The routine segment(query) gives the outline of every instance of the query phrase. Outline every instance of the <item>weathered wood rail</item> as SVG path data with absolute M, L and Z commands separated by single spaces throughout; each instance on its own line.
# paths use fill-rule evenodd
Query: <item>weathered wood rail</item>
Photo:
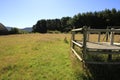
M 120 43 L 118 43 L 114 42 L 114 36 L 117 32 L 118 35 L 120 33 L 120 29 L 112 29 L 114 28 L 110 29 L 91 29 L 85 26 L 83 28 L 75 29 L 72 30 L 71 43 L 71 49 L 72 51 L 77 57 L 81 62 L 92 64 L 120 64 Z M 89 38 L 91 37 L 89 37 L 91 33 L 93 34 L 95 34 L 93 33 L 98 34 L 98 38 L 97 42 L 93 42 L 89 41 Z M 75 36 L 76 32 L 81 32 L 83 36 L 83 37 L 82 41 L 79 41 L 75 39 Z M 101 55 L 102 54 L 104 55 L 101 57 L 105 57 L 104 54 L 107 55 L 107 61 L 99 60 L 97 60 L 98 56 L 97 58 L 97 55 Z M 101 36 L 101 34 L 104 34 L 102 33 L 106 34 L 106 42 L 100 42 Z M 77 47 L 74 46 L 77 46 L 79 48 L 81 48 L 81 51 L 80 52 L 75 49 Z M 116 60 L 115 57 L 112 55 L 118 55 L 117 58 Z M 110 32 L 110 37 L 108 41 L 108 35 Z M 93 58 L 94 58 L 96 59 L 92 59 Z M 81 52 L 81 56 L 80 54 Z

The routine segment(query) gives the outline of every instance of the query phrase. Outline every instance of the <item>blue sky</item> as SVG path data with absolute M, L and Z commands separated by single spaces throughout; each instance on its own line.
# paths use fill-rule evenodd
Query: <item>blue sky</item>
M 20 28 L 28 27 L 32 27 L 38 20 L 43 19 L 51 19 L 60 18 L 68 16 L 72 17 L 76 14 L 86 12 L 92 11 L 92 12 L 96 11 L 100 11 L 106 9 L 106 8 L 108 9 L 117 8 L 115 9 L 120 10 L 120 0 L 0 0 L 0 22 L 4 24 L 6 26 L 10 26 Z

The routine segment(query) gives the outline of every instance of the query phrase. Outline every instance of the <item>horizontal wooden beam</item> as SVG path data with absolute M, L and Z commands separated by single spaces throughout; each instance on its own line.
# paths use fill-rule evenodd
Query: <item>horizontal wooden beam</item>
M 89 29 L 88 27 L 87 31 L 93 33 L 106 32 L 111 32 L 120 33 L 120 29 L 112 29 L 114 30 L 108 29 Z M 79 29 L 75 29 L 71 30 L 74 32 L 77 31 L 82 31 L 84 29 L 82 28 L 77 28 Z
M 81 56 L 79 56 L 77 52 L 72 48 L 71 49 L 73 52 L 82 63 L 83 59 L 82 60 Z
M 83 29 L 84 28 L 80 28 L 76 29 L 71 30 L 73 31 L 82 31 Z
M 93 33 L 106 32 L 111 32 L 120 33 L 120 29 L 112 29 L 114 30 L 108 29 L 88 29 L 87 31 L 92 33 L 93 31 Z
M 71 41 L 79 47 L 83 47 L 83 45 L 73 40 Z

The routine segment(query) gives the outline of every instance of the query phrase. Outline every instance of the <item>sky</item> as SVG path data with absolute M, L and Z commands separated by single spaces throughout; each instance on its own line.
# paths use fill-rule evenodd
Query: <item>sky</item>
M 45 19 L 53 19 L 60 18 L 68 16 L 72 17 L 76 14 L 86 12 L 103 11 L 101 10 L 116 8 L 118 10 L 120 10 L 120 0 L 0 0 L 0 23 L 4 24 L 6 26 L 15 27 L 19 28 L 32 27 L 38 20 Z

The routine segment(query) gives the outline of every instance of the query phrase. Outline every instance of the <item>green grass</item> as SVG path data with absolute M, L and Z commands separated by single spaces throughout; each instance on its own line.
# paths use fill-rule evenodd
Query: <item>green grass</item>
M 81 69 L 81 66 L 75 65 L 74 60 L 76 59 L 72 57 L 71 58 L 70 49 L 69 45 L 70 46 L 69 42 L 70 38 L 70 34 L 23 34 L 19 35 L 14 35 L 4 36 L 0 36 L 0 80 L 82 80 L 82 77 L 77 78 L 80 74 L 78 76 L 79 71 L 83 71 Z M 80 70 L 77 69 L 79 68 Z M 76 75 L 77 72 L 77 77 Z M 65 38 L 66 36 L 66 40 Z

